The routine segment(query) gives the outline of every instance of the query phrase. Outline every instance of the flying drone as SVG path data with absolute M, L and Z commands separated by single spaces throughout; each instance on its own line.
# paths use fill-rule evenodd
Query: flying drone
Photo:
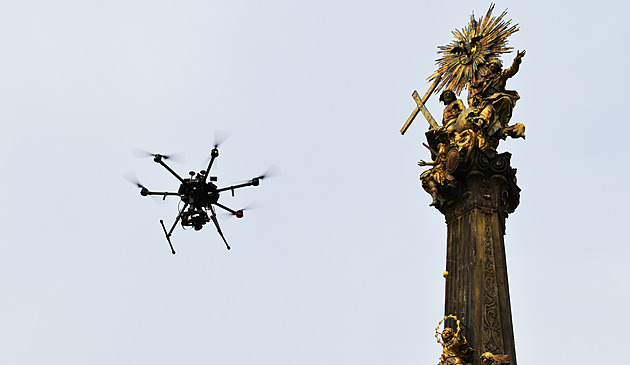
M 230 186 L 219 188 L 213 183 L 217 181 L 217 176 L 210 176 L 210 171 L 215 160 L 219 155 L 218 144 L 215 145 L 211 152 L 207 169 L 198 172 L 190 171 L 188 178 L 183 178 L 164 162 L 172 156 L 145 152 L 153 157 L 153 161 L 161 165 L 181 183 L 177 192 L 161 191 L 151 191 L 137 181 L 131 181 L 139 187 L 141 196 L 162 196 L 163 201 L 169 196 L 179 196 L 183 205 L 168 232 L 163 220 L 159 220 L 173 255 L 176 253 L 171 242 L 172 233 L 180 221 L 183 228 L 190 227 L 197 231 L 201 230 L 207 222 L 212 221 L 225 244 L 227 249 L 231 249 L 220 227 L 217 217 L 215 206 L 221 208 L 239 219 L 244 216 L 244 209 L 234 210 L 218 202 L 221 192 L 231 191 L 233 197 L 236 189 L 252 186 L 258 186 L 261 180 L 269 176 L 269 172 L 253 178 L 246 182 Z

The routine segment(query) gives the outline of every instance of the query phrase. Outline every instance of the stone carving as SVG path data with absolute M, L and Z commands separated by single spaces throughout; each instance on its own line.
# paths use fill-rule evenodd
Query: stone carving
M 484 254 L 484 279 L 485 283 L 484 288 L 484 302 L 482 339 L 483 349 L 488 351 L 495 352 L 499 351 L 503 346 L 501 334 L 500 317 L 497 302 L 497 297 L 498 291 L 496 279 L 495 260 L 493 249 L 493 244 L 491 234 L 490 216 L 485 213 Z

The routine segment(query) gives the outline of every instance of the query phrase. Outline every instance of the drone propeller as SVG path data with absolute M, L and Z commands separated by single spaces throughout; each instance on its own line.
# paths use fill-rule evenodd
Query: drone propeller
M 263 180 L 261 179 L 273 177 L 280 175 L 281 173 L 280 169 L 275 165 L 272 165 L 271 167 L 266 170 L 263 174 L 257 177 L 257 178 Z
M 141 183 L 135 174 L 130 172 L 124 175 L 123 174 L 123 178 L 133 184 L 142 189 L 146 189 L 147 188 L 143 185 Z
M 274 165 L 271 166 L 271 167 L 266 170 L 263 174 L 252 178 L 253 179 L 243 181 L 240 183 L 253 183 L 253 186 L 257 186 L 260 184 L 260 180 L 277 176 L 281 174 L 281 173 L 278 167 Z
M 139 180 L 135 174 L 131 172 L 128 173 L 124 175 L 123 174 L 123 178 L 131 183 L 141 189 L 139 193 L 143 196 L 147 196 L 149 191 Z M 159 196 L 155 195 L 149 195 L 156 204 L 159 203 L 164 200 L 164 199 Z
M 213 142 L 213 148 L 209 156 L 203 160 L 202 165 L 211 167 L 210 163 L 211 159 L 219 156 L 219 152 L 218 147 L 222 144 L 228 139 L 231 134 L 224 130 L 216 130 Z M 207 167 L 205 171 L 209 170 Z
M 264 173 L 258 176 L 253 177 L 252 179 L 239 181 L 237 184 L 240 184 L 254 182 L 254 186 L 258 186 L 261 180 L 268 178 L 274 177 L 280 175 L 281 173 L 278 167 L 274 165 L 271 166 L 271 167 L 267 169 Z
M 219 130 L 215 130 L 214 143 L 214 148 L 217 148 L 222 144 L 230 137 L 231 133 L 227 131 L 218 129 Z
M 133 152 L 134 157 L 139 158 L 153 157 L 154 158 L 168 159 L 174 162 L 181 163 L 185 163 L 185 157 L 183 153 L 177 153 L 166 155 L 153 153 L 134 147 Z
M 256 209 L 258 209 L 264 207 L 262 203 L 258 202 L 252 202 L 245 207 L 236 211 L 238 213 L 234 215 L 231 216 L 234 216 L 238 218 L 243 218 L 244 212 L 245 211 Z
M 257 201 L 254 201 L 243 208 L 240 210 L 249 210 L 263 208 L 264 206 L 263 204 Z
M 243 208 L 235 211 L 236 213 L 237 214 L 226 212 L 219 213 L 219 216 L 221 220 L 225 220 L 230 219 L 235 217 L 238 218 L 243 218 L 244 214 L 245 211 L 262 208 L 265 206 L 261 203 L 256 201 L 249 204 Z

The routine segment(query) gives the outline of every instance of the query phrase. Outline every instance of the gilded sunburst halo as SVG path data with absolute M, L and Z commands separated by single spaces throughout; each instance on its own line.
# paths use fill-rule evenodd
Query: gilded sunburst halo
M 437 71 L 427 79 L 439 83 L 433 92 L 437 93 L 442 89 L 449 89 L 459 95 L 471 80 L 477 79 L 487 63 L 493 60 L 497 60 L 500 54 L 509 53 L 513 48 L 507 46 L 507 38 L 519 30 L 518 24 L 511 25 L 511 19 L 504 19 L 507 14 L 507 9 L 497 17 L 493 17 L 494 4 L 491 4 L 485 16 L 475 19 L 474 12 L 470 17 L 467 26 L 460 30 L 456 30 L 452 32 L 455 38 L 451 43 L 445 46 L 438 46 L 438 54 L 443 55 L 436 60 Z

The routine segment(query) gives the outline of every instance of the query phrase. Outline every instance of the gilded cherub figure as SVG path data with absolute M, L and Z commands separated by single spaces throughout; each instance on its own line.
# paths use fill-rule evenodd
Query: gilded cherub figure
M 443 351 L 438 365 L 469 365 L 464 359 L 470 357 L 475 350 L 469 347 L 467 341 L 460 330 L 459 321 L 457 321 L 457 329 L 456 333 L 452 328 L 445 328 L 441 334 L 442 340 L 438 338 L 438 342 L 443 346 Z M 447 316 L 450 317 L 456 318 L 453 316 Z
M 486 352 L 481 355 L 482 363 L 482 365 L 509 365 L 510 363 L 510 356 L 508 355 L 494 355 L 490 352 Z

